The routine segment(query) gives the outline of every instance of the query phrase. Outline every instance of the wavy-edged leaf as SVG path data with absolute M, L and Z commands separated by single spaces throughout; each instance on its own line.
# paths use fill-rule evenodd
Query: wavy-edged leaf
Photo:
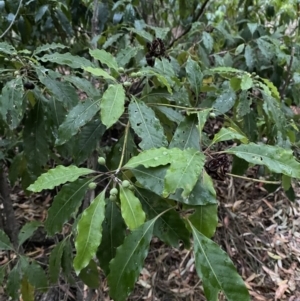
M 11 130 L 15 129 L 21 121 L 23 117 L 24 112 L 23 107 L 23 87 L 22 78 L 20 77 L 7 82 L 4 86 L 2 90 L 2 94 L 0 96 L 0 113 L 4 122 L 8 125 Z
M 58 130 L 58 136 L 55 142 L 56 145 L 61 145 L 65 143 L 80 130 L 81 127 L 91 120 L 94 116 L 100 109 L 99 102 L 93 101 L 88 99 L 85 101 L 80 103 L 72 109 L 68 114 L 65 121 L 61 124 Z
M 117 57 L 116 55 L 116 60 L 119 66 L 121 67 L 125 67 L 126 65 L 131 59 L 132 58 L 136 56 L 138 52 L 141 48 L 142 47 L 135 47 L 129 46 L 125 48 L 118 52 Z
M 118 69 L 118 65 L 116 60 L 112 54 L 102 49 L 90 49 L 89 52 L 91 56 L 98 60 L 103 64 L 107 65 L 107 67 L 112 68 L 116 70 Z
M 34 286 L 37 289 L 46 291 L 48 286 L 47 279 L 44 269 L 35 261 L 33 261 L 26 267 L 25 274 L 30 284 Z
M 278 100 L 280 100 L 280 96 L 279 92 L 277 88 L 270 80 L 265 78 L 261 78 L 261 79 L 269 89 L 274 97 Z
M 157 219 L 157 217 L 145 223 L 135 230 L 125 238 L 124 243 L 117 249 L 116 256 L 110 263 L 110 273 L 107 278 L 108 284 L 110 289 L 109 294 L 114 301 L 124 301 L 131 292 L 143 266 L 144 261 L 148 253 L 148 251 L 153 232 L 154 225 Z
M 203 75 L 200 68 L 199 64 L 195 61 L 193 60 L 189 57 L 186 63 L 186 68 L 187 78 L 190 84 L 191 88 L 195 93 L 196 97 L 198 98 L 198 97 L 202 83 Z
M 18 235 L 18 240 L 19 246 L 23 244 L 28 238 L 30 238 L 38 227 L 42 225 L 41 224 L 39 221 L 32 221 L 27 223 L 21 228 L 21 229 Z
M 142 208 L 140 201 L 129 188 L 125 188 L 121 185 L 119 185 L 120 193 L 121 209 L 121 213 L 124 220 L 126 224 L 130 230 L 133 230 L 137 228 L 143 224 L 145 220 L 145 214 Z
M 194 149 L 187 149 L 183 151 L 181 156 L 173 161 L 171 165 L 167 171 L 164 183 L 164 187 L 163 196 L 166 197 L 170 194 L 175 193 L 177 189 L 182 189 L 182 197 L 188 197 L 195 185 L 197 181 L 204 166 L 204 162 L 205 158 L 203 154 L 198 151 Z
M 270 170 L 276 173 L 281 173 L 294 178 L 300 178 L 300 163 L 294 158 L 292 150 L 285 149 L 277 146 L 250 143 L 246 145 L 240 145 L 229 149 L 224 152 L 228 153 L 233 154 L 245 160 L 250 163 L 267 166 L 269 170 Z
M 120 84 L 115 84 L 117 85 L 112 85 L 108 87 L 108 88 L 104 93 L 100 103 L 101 113 L 100 111 L 101 118 L 101 122 L 108 128 L 112 126 L 113 124 L 117 122 L 123 113 L 125 108 L 124 106 L 125 102 L 125 92 L 123 86 Z
M 73 75 L 67 75 L 62 77 L 62 80 L 68 81 L 69 82 L 76 86 L 79 90 L 84 91 L 87 95 L 88 97 L 95 98 L 100 96 L 100 91 L 88 80 L 84 78 Z
M 21 284 L 22 273 L 20 264 L 16 264 L 13 269 L 12 269 L 8 275 L 7 286 L 7 292 L 10 297 L 14 300 L 18 298 L 19 296 L 19 291 Z
M 205 205 L 194 207 L 194 212 L 189 218 L 189 220 L 198 231 L 207 237 L 210 238 L 213 236 L 216 230 L 218 222 L 218 206 L 219 205 L 216 204 L 212 205 Z
M 59 192 L 55 197 L 51 207 L 48 211 L 48 216 L 45 222 L 45 228 L 49 236 L 53 236 L 56 232 L 60 232 L 64 223 L 68 221 L 71 217 L 78 209 L 83 199 L 87 189 L 87 184 L 91 181 L 88 179 L 79 179 L 74 182 L 65 184 Z
M 59 43 L 52 43 L 50 44 L 45 44 L 36 48 L 33 54 L 35 55 L 41 53 L 41 52 L 45 52 L 51 50 L 62 49 L 67 48 L 67 46 Z
M 166 146 L 167 144 L 167 140 L 164 134 L 163 128 L 159 121 L 156 117 L 154 111 L 150 108 L 143 102 L 138 102 L 136 101 L 129 104 L 128 112 L 129 114 L 129 119 L 132 127 L 135 132 L 142 140 L 139 144 L 140 148 L 144 150 L 157 147 Z
M 96 76 L 103 77 L 104 79 L 108 79 L 113 81 L 116 82 L 115 78 L 110 75 L 110 74 L 103 70 L 99 68 L 87 67 L 83 67 L 84 70 L 91 73 Z
M 11 55 L 17 54 L 17 51 L 12 45 L 5 42 L 0 42 L 0 52 L 3 53 Z
M 105 201 L 105 189 L 94 199 L 89 207 L 83 212 L 81 217 L 77 225 L 77 231 L 78 233 L 76 238 L 75 245 L 77 253 L 74 259 L 74 268 L 76 273 L 79 274 L 80 271 L 87 266 L 96 253 L 97 249 L 101 242 L 102 234 L 102 223 L 104 219 Z
M 60 65 L 66 65 L 74 69 L 82 68 L 82 66 L 86 67 L 91 66 L 92 68 L 93 64 L 93 63 L 85 58 L 79 56 L 75 56 L 68 52 L 66 53 L 56 53 L 58 52 L 51 54 L 46 54 L 38 59 L 43 62 L 47 62 L 48 61 L 59 64 Z
M 231 128 L 226 128 L 222 127 L 220 131 L 217 134 L 216 133 L 212 142 L 214 144 L 222 141 L 226 141 L 230 140 L 237 139 L 241 141 L 246 144 L 247 142 L 248 144 L 248 138 L 236 131 L 235 129 Z
M 51 252 L 49 260 L 49 275 L 50 283 L 56 283 L 58 280 L 62 263 L 62 257 L 64 249 L 65 243 L 65 241 L 62 241 L 57 244 L 56 244 L 54 248 Z
M 200 143 L 200 138 L 199 133 L 196 127 L 197 121 L 197 116 L 194 114 L 190 116 L 186 116 L 177 127 L 169 146 L 169 148 L 174 148 L 174 147 L 184 150 L 182 149 L 190 148 L 199 149 Z
M 250 301 L 249 293 L 242 279 L 236 270 L 232 262 L 226 253 L 215 243 L 202 234 L 190 223 L 192 230 L 194 241 L 194 248 L 195 264 L 197 272 L 202 281 L 205 295 L 208 300 L 217 300 L 219 292 L 222 291 L 228 301 Z
M 108 201 L 106 208 L 105 215 L 105 219 L 102 225 L 103 230 L 102 231 L 102 240 L 97 252 L 97 257 L 99 261 L 101 267 L 104 271 L 107 277 L 109 273 L 109 262 L 115 257 L 116 253 L 116 249 L 123 243 L 125 236 L 126 230 L 126 226 L 123 219 L 121 215 L 120 209 L 118 207 L 115 202 Z
M 45 189 L 52 189 L 56 186 L 63 184 L 67 182 L 72 182 L 76 180 L 81 176 L 89 174 L 94 172 L 93 170 L 85 168 L 78 168 L 77 166 L 71 165 L 67 167 L 60 165 L 58 165 L 58 166 L 41 175 L 36 181 L 27 188 L 27 190 L 35 192 L 39 192 Z
M 3 250 L 13 250 L 13 246 L 12 246 L 9 238 L 4 231 L 0 229 L 0 249 Z
M 244 73 L 244 71 L 230 67 L 216 67 L 209 70 L 210 71 L 218 73 L 233 73 L 237 74 Z

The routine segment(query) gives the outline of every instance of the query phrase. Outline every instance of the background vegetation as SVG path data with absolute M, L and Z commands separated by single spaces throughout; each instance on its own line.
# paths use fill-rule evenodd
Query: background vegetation
M 247 288 L 228 255 L 212 240 L 218 221 L 218 197 L 215 187 L 230 177 L 247 178 L 247 169 L 259 166 L 254 178 L 270 192 L 281 189 L 291 202 L 295 201 L 293 179 L 300 179 L 298 116 L 300 75 L 299 8 L 297 1 L 172 1 L 44 1 L 0 1 L 0 69 L 1 84 L 0 107 L 0 152 L 1 166 L 0 189 L 3 205 L 0 238 L 0 247 L 9 259 L 1 266 L 0 275 L 7 295 L 14 299 L 33 300 L 37 292 L 46 291 L 62 278 L 68 283 L 80 280 L 92 289 L 99 288 L 99 267 L 110 288 L 109 295 L 114 300 L 125 300 L 132 291 L 142 269 L 152 238 L 157 237 L 168 246 L 189 248 L 193 251 L 196 269 L 207 300 L 217 300 L 220 291 L 229 300 L 250 300 Z M 54 198 L 45 218 L 19 225 L 16 219 L 11 196 L 15 189 L 24 191 L 29 199 L 36 193 L 50 192 Z M 26 245 L 34 233 L 41 233 L 43 238 L 54 237 L 55 246 L 43 260 L 34 259 L 27 254 Z

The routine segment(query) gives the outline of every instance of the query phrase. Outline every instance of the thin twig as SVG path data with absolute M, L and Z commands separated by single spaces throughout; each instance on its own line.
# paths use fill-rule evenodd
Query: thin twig
M 184 30 L 180 36 L 172 40 L 169 46 L 168 45 L 168 49 L 172 48 L 172 47 L 174 44 L 176 42 L 186 35 L 191 29 L 192 28 L 192 24 L 197 21 L 201 18 L 207 5 L 209 1 L 210 0 L 206 0 L 201 7 L 198 13 L 193 19 L 190 25 Z
M 20 0 L 19 5 L 17 9 L 17 11 L 12 21 L 8 27 L 2 34 L 0 37 L 1 40 L 11 28 L 13 25 L 19 13 L 22 3 L 23 0 Z

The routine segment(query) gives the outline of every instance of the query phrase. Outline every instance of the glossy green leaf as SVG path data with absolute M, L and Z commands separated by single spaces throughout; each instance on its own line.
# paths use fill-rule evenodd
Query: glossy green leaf
M 205 31 L 203 31 L 202 34 L 202 40 L 204 45 L 208 52 L 209 53 L 213 50 L 214 40 L 210 33 L 209 33 Z
M 200 140 L 199 133 L 196 127 L 197 123 L 197 116 L 194 114 L 190 116 L 186 116 L 183 121 L 179 124 L 176 130 L 170 143 L 169 148 L 178 148 L 183 150 L 187 148 L 190 148 L 199 149 L 200 145 Z
M 157 110 L 164 114 L 168 119 L 178 124 L 184 119 L 184 116 L 174 109 L 172 108 L 161 106 L 157 106 L 156 109 Z
M 110 263 L 110 273 L 107 278 L 108 284 L 110 289 L 109 294 L 114 301 L 125 301 L 132 290 L 137 279 L 142 269 L 144 261 L 148 253 L 148 251 L 153 232 L 153 230 L 156 219 L 152 219 L 142 225 L 126 237 L 123 244 L 117 249 L 116 256 Z
M 55 245 L 55 246 L 51 252 L 49 260 L 49 279 L 51 283 L 56 283 L 58 280 L 62 263 L 62 257 L 64 250 L 65 243 L 66 242 L 62 241 Z
M 83 102 L 81 102 L 77 105 L 70 111 L 66 117 L 65 121 L 59 126 L 58 132 L 58 136 L 55 142 L 56 145 L 61 145 L 65 143 L 81 129 L 85 124 L 91 120 L 100 109 L 99 102 L 88 99 Z
M 81 204 L 81 203 L 88 188 L 89 179 L 79 179 L 74 182 L 65 184 L 59 192 L 55 197 L 53 202 L 48 212 L 48 216 L 45 222 L 45 228 L 49 236 L 53 236 L 56 232 L 60 232 L 64 223 L 65 223 L 70 219 L 73 214 L 75 214 Z
M 253 85 L 253 81 L 250 75 L 249 74 L 245 74 L 242 76 L 241 83 L 241 89 L 244 90 L 249 90 Z
M 230 80 L 230 85 L 231 87 L 235 92 L 241 89 L 241 80 L 242 82 L 241 78 L 237 77 L 232 77 Z
M 197 62 L 193 60 L 189 57 L 186 63 L 186 68 L 187 78 L 189 82 L 191 89 L 195 92 L 196 96 L 197 97 L 198 97 L 202 83 L 203 75 L 202 73 L 199 65 L 198 62 Z
M 202 281 L 205 295 L 208 301 L 217 301 L 219 292 L 222 291 L 228 301 L 250 301 L 249 293 L 242 279 L 237 272 L 232 262 L 227 254 L 215 243 L 202 234 L 190 223 L 192 230 L 194 241 L 194 246 L 195 264 L 197 272 Z
M 100 277 L 97 265 L 94 260 L 91 260 L 85 268 L 80 271 L 79 277 L 89 288 L 93 288 L 96 289 L 99 287 L 100 283 Z
M 3 250 L 13 250 L 13 246 L 11 245 L 9 237 L 7 236 L 5 232 L 1 229 L 0 230 L 0 249 Z
M 242 44 L 238 45 L 238 46 L 235 50 L 235 55 L 239 55 L 240 54 L 244 51 L 245 45 L 243 42 Z
M 164 189 L 163 196 L 166 197 L 170 194 L 175 193 L 178 188 L 183 190 L 181 196 L 185 197 L 189 196 L 195 185 L 197 181 L 204 166 L 204 155 L 198 151 L 194 149 L 188 149 L 183 151 L 181 156 L 176 160 L 178 161 L 173 161 L 166 173 Z
M 83 67 L 84 70 L 91 73 L 92 74 L 96 76 L 103 77 L 104 79 L 111 80 L 115 82 L 116 82 L 115 78 L 110 75 L 110 74 L 103 70 L 99 68 L 87 67 Z
M 237 139 L 243 142 L 244 143 L 248 143 L 248 138 L 238 132 L 234 129 L 232 128 L 228 128 L 222 127 L 220 131 L 216 134 L 215 135 L 213 140 L 212 143 L 214 143 L 214 144 L 222 141 L 226 141 L 230 140 Z
M 104 219 L 105 201 L 105 189 L 93 200 L 91 204 L 82 214 L 77 226 L 77 232 L 78 232 L 75 243 L 76 251 L 76 255 L 74 259 L 74 268 L 76 273 L 79 274 L 80 271 L 87 266 L 96 253 L 97 249 L 101 242 L 102 234 L 102 223 Z
M 57 53 L 57 52 L 50 54 L 46 54 L 38 59 L 43 62 L 51 62 L 56 63 L 60 65 L 65 65 L 70 67 L 74 69 L 82 68 L 82 66 L 86 67 L 90 66 L 91 68 L 93 65 L 90 61 L 83 57 L 73 55 L 70 53 Z
M 54 50 L 67 48 L 67 45 L 65 45 L 58 43 L 53 43 L 49 44 L 45 44 L 38 47 L 34 50 L 34 55 L 36 55 L 42 52 L 45 52 L 50 50 Z
M 255 57 L 253 51 L 253 50 L 250 45 L 246 45 L 245 49 L 245 53 L 244 53 L 246 64 L 249 69 L 252 69 L 254 65 L 255 61 Z
M 101 119 L 102 123 L 108 128 L 110 127 L 119 120 L 124 111 L 125 97 L 125 92 L 123 86 L 120 84 L 115 84 L 117 85 L 112 85 L 108 87 L 108 88 L 104 93 L 100 103 L 101 113 L 100 111 Z
M 106 208 L 105 215 L 105 219 L 102 225 L 103 230 L 102 231 L 102 240 L 97 252 L 97 257 L 99 261 L 101 269 L 103 269 L 106 275 L 110 274 L 109 273 L 109 262 L 115 257 L 116 253 L 116 249 L 123 243 L 125 236 L 126 230 L 126 226 L 123 219 L 121 215 L 120 209 L 118 207 L 115 202 L 108 201 Z
M 21 266 L 18 264 L 16 264 L 13 269 L 12 269 L 8 275 L 7 283 L 7 287 L 6 287 L 8 295 L 14 300 L 18 298 L 19 296 L 19 290 L 21 285 L 21 281 L 22 275 Z
M 248 92 L 246 91 L 242 91 L 239 95 L 239 100 L 237 108 L 237 113 L 240 118 L 245 116 L 245 115 L 249 114 L 251 110 L 251 106 L 252 102 L 251 98 L 248 98 Z
M 293 151 L 276 146 L 267 145 L 250 143 L 250 144 L 233 147 L 225 151 L 227 153 L 233 154 L 245 160 L 250 163 L 267 166 L 270 170 L 276 173 L 281 173 L 294 178 L 300 178 L 300 163 L 295 159 L 293 155 Z
M 139 144 L 140 148 L 144 150 L 157 147 L 166 146 L 167 144 L 167 140 L 164 134 L 163 128 L 159 121 L 156 117 L 154 111 L 150 108 L 143 102 L 139 102 L 135 101 L 130 103 L 128 110 L 130 123 L 132 127 L 135 132 L 142 140 Z
M 236 95 L 232 89 L 228 89 L 226 92 L 226 90 L 222 90 L 224 91 L 216 100 L 213 105 L 217 112 L 222 114 L 226 113 L 234 106 L 236 98 Z
M 62 79 L 71 83 L 75 86 L 80 90 L 85 92 L 86 93 L 88 97 L 95 99 L 99 98 L 100 94 L 100 91 L 88 80 L 84 78 L 73 75 L 66 75 L 62 77 Z
M 132 58 L 136 56 L 138 52 L 141 48 L 139 47 L 135 47 L 129 46 L 119 51 L 116 57 L 116 60 L 119 66 L 121 67 L 125 67 L 129 62 Z
M 33 221 L 26 223 L 21 229 L 18 235 L 18 240 L 19 246 L 23 244 L 26 240 L 32 236 L 35 231 L 41 224 L 39 221 Z
M 16 50 L 12 45 L 5 42 L 0 42 L 0 52 L 3 53 L 11 55 L 16 54 L 17 54 L 17 51 Z
M 21 289 L 22 301 L 34 301 L 34 288 L 28 281 L 27 277 L 25 276 L 24 276 L 21 283 Z
M 26 267 L 25 274 L 30 284 L 39 290 L 47 290 L 48 286 L 47 279 L 44 269 L 35 261 L 33 261 Z
M 102 49 L 90 49 L 89 52 L 91 56 L 98 60 L 103 64 L 107 65 L 110 68 L 112 68 L 116 70 L 118 69 L 118 65 L 116 61 L 116 60 L 112 54 Z
M 123 33 L 118 33 L 116 34 L 115 34 L 108 38 L 104 44 L 103 44 L 102 48 L 105 49 L 109 47 L 119 40 L 123 35 Z
M 129 188 L 125 188 L 121 185 L 119 185 L 120 193 L 121 209 L 121 213 L 124 220 L 126 224 L 130 230 L 133 230 L 137 228 L 142 225 L 145 221 L 145 213 L 142 208 L 140 201 Z
M 217 227 L 218 221 L 218 208 L 217 204 L 213 204 L 215 205 L 210 205 L 198 206 L 194 208 L 195 212 L 189 217 L 189 220 L 198 231 L 207 237 L 210 238 L 214 235 Z
M 206 122 L 210 112 L 211 112 L 211 109 L 205 109 L 198 112 L 197 111 L 198 124 L 197 128 L 199 133 L 199 150 L 201 147 L 202 139 L 203 135 L 202 131 Z

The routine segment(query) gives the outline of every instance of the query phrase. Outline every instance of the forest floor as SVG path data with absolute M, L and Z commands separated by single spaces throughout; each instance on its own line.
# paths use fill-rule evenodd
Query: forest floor
M 250 292 L 252 301 L 270 301 L 277 300 L 300 301 L 300 192 L 296 196 L 296 202 L 290 202 L 280 189 L 271 195 L 257 182 L 247 182 L 227 177 L 226 182 L 216 182 L 219 205 L 219 224 L 213 239 L 229 254 L 239 273 L 243 278 Z M 143 269 L 133 292 L 127 300 L 133 301 L 137 300 L 158 301 L 184 300 L 205 301 L 202 286 L 194 266 L 194 258 L 191 250 L 169 248 L 158 240 L 154 238 Z M 14 209 L 19 222 L 22 226 L 26 222 L 34 220 L 44 220 L 52 199 L 50 195 L 41 195 L 34 198 L 27 198 L 21 191 L 12 195 L 14 199 Z M 31 242 L 25 251 L 26 255 L 41 261 L 46 262 L 53 245 Z M 56 287 L 60 292 L 61 300 L 76 300 L 73 289 L 62 282 Z M 110 300 L 108 296 L 108 288 L 104 278 L 99 289 L 90 300 Z M 0 265 L 6 260 L 0 253 L 1 259 Z M 218 300 L 225 300 L 224 296 L 220 295 Z M 5 300 L 1 296 L 0 290 L 0 300 Z M 296 191 L 300 191 L 296 186 Z

